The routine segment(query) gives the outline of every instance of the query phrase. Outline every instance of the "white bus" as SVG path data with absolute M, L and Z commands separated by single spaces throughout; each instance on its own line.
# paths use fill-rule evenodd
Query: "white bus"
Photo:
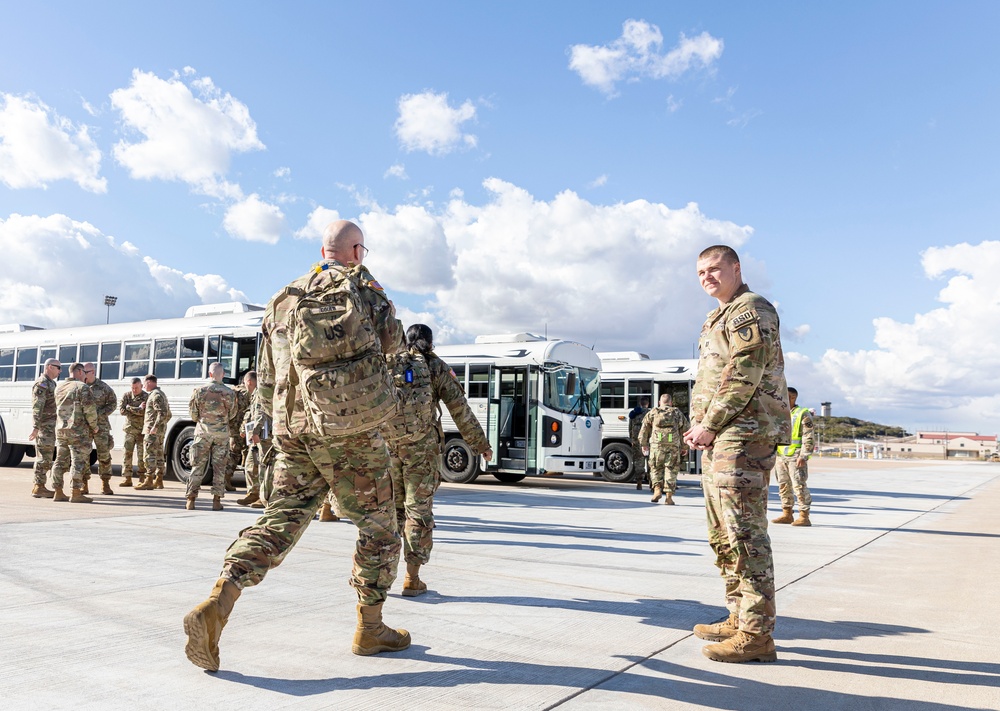
M 172 413 L 165 439 L 165 456 L 170 468 L 179 480 L 187 482 L 191 469 L 189 452 L 195 427 L 189 416 L 188 403 L 194 388 L 206 381 L 208 363 L 221 362 L 226 368 L 225 382 L 235 385 L 245 372 L 255 367 L 263 308 L 240 303 L 192 306 L 183 318 L 54 329 L 40 329 L 18 325 L 0 326 L 0 466 L 17 466 L 25 455 L 34 456 L 34 445 L 28 439 L 32 426 L 32 387 L 46 359 L 56 357 L 63 365 L 60 380 L 68 376 L 68 365 L 75 361 L 96 363 L 99 377 L 114 389 L 119 401 L 130 388 L 132 379 L 154 373 L 168 399 Z M 125 418 L 116 411 L 110 418 L 116 449 L 124 443 L 123 427 Z
M 629 437 L 628 412 L 639 404 L 640 397 L 649 397 L 651 407 L 656 405 L 661 394 L 665 392 L 672 394 L 674 405 L 686 413 L 690 413 L 690 395 L 697 371 L 698 359 L 666 360 L 651 360 L 647 355 L 635 352 L 598 352 L 601 363 L 600 409 L 604 423 L 602 446 L 602 455 L 605 465 L 604 477 L 610 481 L 622 482 L 631 480 L 633 472 L 632 449 Z M 697 472 L 698 457 L 689 452 L 688 472 Z
M 445 440 L 442 467 L 442 478 L 455 483 L 470 483 L 484 470 L 503 482 L 517 482 L 530 475 L 556 475 L 569 473 L 599 475 L 604 468 L 601 452 L 601 420 L 599 412 L 600 360 L 593 350 L 577 343 L 563 340 L 547 340 L 527 333 L 497 336 L 479 336 L 474 344 L 440 346 L 434 350 L 453 370 L 465 388 L 470 405 L 487 434 L 494 453 L 493 461 L 484 464 L 462 439 L 447 411 L 443 413 Z

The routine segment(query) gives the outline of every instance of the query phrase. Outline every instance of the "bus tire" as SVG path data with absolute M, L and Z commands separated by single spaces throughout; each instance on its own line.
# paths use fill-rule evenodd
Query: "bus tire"
M 459 437 L 454 437 L 446 441 L 442 458 L 441 471 L 442 478 L 453 483 L 470 483 L 476 479 L 480 473 L 479 459 L 464 440 Z
M 93 467 L 97 462 L 98 458 L 98 454 L 96 449 L 91 449 L 89 456 L 89 467 Z
M 605 446 L 601 453 L 605 466 L 602 476 L 608 481 L 617 483 L 626 482 L 631 480 L 633 470 L 632 449 L 630 445 L 616 442 Z
M 190 478 L 192 470 L 191 457 L 191 446 L 193 442 L 195 429 L 192 424 L 182 428 L 174 438 L 171 445 L 171 451 L 170 462 L 172 471 L 176 479 L 186 485 Z
M 21 462 L 25 453 L 25 448 L 20 445 L 6 443 L 0 446 L 0 466 L 7 467 L 17 467 Z
M 506 483 L 516 483 L 526 478 L 526 475 L 520 474 L 504 473 L 494 473 L 493 476 L 501 482 Z

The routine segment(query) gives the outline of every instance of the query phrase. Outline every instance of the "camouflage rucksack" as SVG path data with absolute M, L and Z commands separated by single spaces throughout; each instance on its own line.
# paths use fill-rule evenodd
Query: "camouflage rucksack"
M 435 411 L 431 381 L 430 369 L 423 355 L 404 351 L 385 357 L 396 391 L 399 405 L 395 415 L 387 421 L 383 428 L 387 436 L 395 442 L 412 443 L 421 440 L 434 429 Z
M 318 266 L 306 289 L 297 289 L 290 295 L 299 297 L 289 314 L 290 382 L 300 390 L 311 432 L 323 436 L 345 436 L 377 428 L 396 412 L 396 396 L 381 350 L 381 343 L 367 314 L 357 282 L 362 267 L 340 270 L 334 265 L 324 263 Z

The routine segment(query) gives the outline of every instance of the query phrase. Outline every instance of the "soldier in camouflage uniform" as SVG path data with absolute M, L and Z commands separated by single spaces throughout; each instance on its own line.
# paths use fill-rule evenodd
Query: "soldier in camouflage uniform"
M 34 484 L 31 495 L 36 498 L 53 498 L 54 492 L 46 488 L 46 479 L 53 465 L 52 457 L 56 444 L 56 416 L 55 393 L 57 386 L 57 379 L 61 370 L 61 364 L 57 359 L 51 358 L 44 363 L 43 373 L 34 384 L 32 390 L 33 429 L 28 439 L 35 442 L 36 460 L 34 466 Z
M 433 518 L 433 496 L 440 484 L 440 468 L 444 436 L 439 414 L 439 403 L 443 402 L 448 408 L 463 438 L 476 455 L 483 455 L 488 462 L 492 457 L 492 451 L 480 424 L 467 402 L 464 391 L 452 370 L 433 351 L 433 333 L 425 324 L 414 324 L 406 332 L 408 352 L 386 356 L 401 392 L 402 412 L 387 423 L 384 429 L 390 451 L 392 480 L 397 518 L 403 533 L 403 548 L 407 571 L 402 591 L 402 596 L 417 596 L 427 591 L 427 586 L 419 577 L 420 567 L 428 562 L 432 546 Z M 426 393 L 413 392 L 418 388 L 426 389 Z
M 653 492 L 652 503 L 658 502 L 662 494 L 666 492 L 665 505 L 674 505 L 673 496 L 676 490 L 676 482 L 681 460 L 682 453 L 686 451 L 682 439 L 683 434 L 689 427 L 688 419 L 680 410 L 672 405 L 672 396 L 668 393 L 661 393 L 658 406 L 644 416 L 639 437 L 643 455 L 649 455 L 650 481 Z
M 149 395 L 142 389 L 142 380 L 137 377 L 132 379 L 130 391 L 123 394 L 119 406 L 119 413 L 125 417 L 124 436 L 124 453 L 122 467 L 122 480 L 119 486 L 131 488 L 133 469 L 132 463 L 134 450 L 139 477 L 145 479 L 146 471 L 143 455 L 143 427 L 145 415 L 145 404 Z
M 648 397 L 641 397 L 638 405 L 629 412 L 628 417 L 629 437 L 632 449 L 633 476 L 637 490 L 641 490 L 646 477 L 646 456 L 643 452 L 639 441 L 639 437 L 644 417 L 649 411 L 650 401 Z
M 243 417 L 240 428 L 242 440 L 245 444 L 246 450 L 244 461 L 244 467 L 247 489 L 246 496 L 237 500 L 237 504 L 257 508 L 263 508 L 264 504 L 260 494 L 261 457 L 263 451 L 270 448 L 271 444 L 270 433 L 270 421 L 264 428 L 263 421 L 258 422 L 258 416 L 254 414 L 259 408 L 259 397 L 257 393 L 257 376 L 256 371 L 250 370 L 244 376 L 243 381 L 249 396 L 249 404 Z M 256 442 L 252 438 L 248 445 L 246 431 L 247 425 L 251 426 L 251 438 L 256 436 Z M 265 428 L 267 432 L 267 439 L 261 439 Z
M 776 616 L 773 562 L 766 515 L 769 474 L 775 460 L 776 445 L 789 441 L 789 411 L 777 312 L 771 304 L 743 284 L 740 261 L 733 249 L 720 245 L 703 250 L 697 262 L 698 277 L 707 294 L 716 298 L 720 307 L 709 313 L 699 340 L 700 355 L 697 377 L 692 394 L 692 427 L 683 436 L 688 447 L 704 450 L 702 479 L 707 512 L 709 541 L 724 580 L 729 618 L 723 623 L 695 625 L 694 632 L 699 638 L 717 642 L 702 649 L 711 660 L 728 662 L 773 661 L 777 659 L 772 635 Z
M 390 629 L 382 621 L 382 607 L 395 576 L 400 548 L 386 446 L 377 429 L 395 409 L 395 395 L 382 355 L 403 348 L 402 331 L 392 304 L 362 263 L 366 249 L 362 231 L 350 221 L 331 222 L 323 236 L 322 261 L 273 297 L 264 312 L 258 374 L 261 411 L 272 414 L 276 455 L 272 487 L 264 514 L 229 547 L 220 577 L 208 599 L 194 608 L 183 620 L 188 639 L 185 652 L 191 662 L 210 671 L 219 668 L 218 640 L 242 588 L 260 583 L 271 568 L 278 566 L 303 533 L 332 487 L 345 514 L 357 525 L 358 533 L 351 583 L 358 595 L 358 623 L 351 651 L 363 655 L 406 649 L 411 642 L 407 631 Z
M 112 474 L 111 451 L 114 445 L 109 417 L 117 408 L 117 397 L 113 389 L 104 382 L 96 377 L 96 367 L 94 363 L 85 363 L 86 382 L 91 391 L 98 415 L 98 433 L 93 441 L 97 452 L 98 474 L 102 482 L 102 494 L 108 495 L 115 494 L 109 485 Z M 84 477 L 84 494 L 88 493 L 88 483 L 90 476 L 89 466 Z
M 790 444 L 778 447 L 778 455 L 774 470 L 775 477 L 779 485 L 779 495 L 783 510 L 782 515 L 772 520 L 772 523 L 789 524 L 796 526 L 811 526 L 810 513 L 812 498 L 807 484 L 808 476 L 808 461 L 814 450 L 814 427 L 811 412 L 806 408 L 796 406 L 797 389 L 789 387 L 788 392 L 791 411 L 791 433 Z M 799 517 L 793 519 L 793 509 L 796 498 L 799 504 Z
M 238 415 L 237 398 L 233 390 L 223 384 L 224 368 L 221 363 L 212 363 L 209 367 L 210 382 L 195 389 L 189 403 L 189 410 L 192 420 L 196 423 L 194 440 L 191 446 L 191 456 L 192 470 L 186 486 L 186 509 L 193 511 L 198 492 L 210 466 L 213 474 L 212 492 L 213 496 L 212 510 L 223 510 L 221 499 L 225 493 L 225 477 L 228 470 L 228 458 L 230 453 L 233 422 Z
M 146 468 L 146 478 L 134 489 L 141 490 L 163 489 L 163 477 L 165 473 L 164 440 L 167 426 L 172 415 L 166 395 L 157 385 L 157 377 L 151 373 L 144 378 L 145 389 L 148 395 L 146 403 L 143 428 L 144 434 L 144 461 Z
M 233 478 L 236 468 L 242 465 L 247 449 L 245 434 L 242 429 L 244 420 L 249 408 L 251 392 L 246 383 L 246 377 L 244 374 L 243 383 L 237 385 L 231 389 L 236 398 L 237 408 L 236 417 L 231 424 L 229 446 L 229 456 L 227 463 L 224 482 L 226 491 L 237 491 L 233 482 Z
M 54 501 L 69 501 L 73 503 L 90 503 L 94 500 L 83 495 L 84 469 L 88 467 L 92 441 L 98 431 L 98 415 L 90 390 L 85 384 L 84 364 L 75 362 L 70 369 L 70 377 L 58 385 L 55 394 L 57 417 L 56 437 L 57 453 L 53 469 Z M 72 497 L 67 497 L 63 491 L 64 473 L 71 470 Z

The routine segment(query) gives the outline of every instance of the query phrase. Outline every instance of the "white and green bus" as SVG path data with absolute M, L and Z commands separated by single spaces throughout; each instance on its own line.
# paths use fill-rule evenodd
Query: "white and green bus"
M 494 455 L 490 463 L 477 458 L 462 438 L 447 411 L 443 412 L 445 439 L 442 466 L 442 478 L 455 483 L 469 483 L 484 471 L 503 482 L 517 482 L 528 476 L 576 474 L 599 475 L 605 470 L 601 454 L 602 429 L 599 409 L 600 361 L 593 350 L 580 344 L 564 340 L 550 340 L 522 333 L 496 336 L 479 336 L 474 344 L 439 346 L 434 350 L 452 369 L 465 388 L 469 403 L 488 436 Z

